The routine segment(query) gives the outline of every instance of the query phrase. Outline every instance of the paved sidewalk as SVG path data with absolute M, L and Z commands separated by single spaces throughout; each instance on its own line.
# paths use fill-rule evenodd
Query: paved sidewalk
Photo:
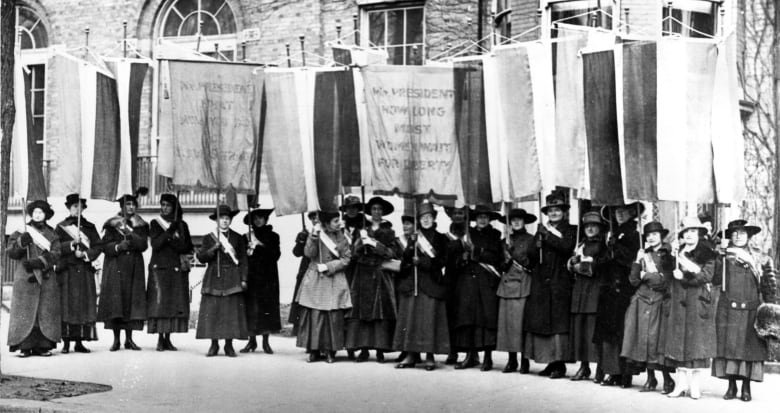
M 496 354 L 494 371 L 483 373 L 476 369 L 457 371 L 442 365 L 436 371 L 428 372 L 421 369 L 397 371 L 390 362 L 380 366 L 372 361 L 360 364 L 347 361 L 342 351 L 336 364 L 306 363 L 304 354 L 291 338 L 272 337 L 271 342 L 276 354 L 241 354 L 235 359 L 224 357 L 205 358 L 208 341 L 194 339 L 194 331 L 172 337 L 180 352 L 155 352 L 156 336 L 139 333 L 134 337 L 143 350 L 108 352 L 112 337 L 109 331 L 99 329 L 100 341 L 87 344 L 94 352 L 90 354 L 60 354 L 58 350 L 53 357 L 21 359 L 10 353 L 4 343 L 7 336 L 8 314 L 2 314 L 2 369 L 7 374 L 95 382 L 113 386 L 113 391 L 46 402 L 29 402 L 0 399 L 0 411 L 142 411 L 146 413 L 160 411 L 224 411 L 233 413 L 248 411 L 338 412 L 465 411 L 599 412 L 620 411 L 649 412 L 719 412 L 778 412 L 780 404 L 780 375 L 767 375 L 765 382 L 753 384 L 754 402 L 722 401 L 726 382 L 708 376 L 704 383 L 704 394 L 701 400 L 670 399 L 657 393 L 639 393 L 637 389 L 606 388 L 587 382 L 555 381 L 534 375 L 501 374 L 506 357 L 503 353 Z M 645 381 L 642 375 L 635 380 L 640 385 Z M 569 375 L 573 374 L 575 366 L 569 364 Z M 532 371 L 538 371 L 542 366 L 532 365 Z M 238 349 L 246 342 L 238 342 Z

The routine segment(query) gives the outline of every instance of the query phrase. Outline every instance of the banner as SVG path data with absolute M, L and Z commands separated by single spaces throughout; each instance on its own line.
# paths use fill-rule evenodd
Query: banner
M 451 68 L 412 66 L 368 66 L 363 69 L 367 109 L 367 129 L 372 166 L 370 186 L 377 192 L 386 194 L 395 193 L 405 196 L 432 194 L 436 197 L 462 197 L 460 161 L 455 133 L 454 101 L 455 97 L 453 73 Z
M 238 193 L 251 193 L 255 191 L 256 170 L 258 163 L 258 145 L 261 104 L 261 89 L 256 86 L 254 70 L 259 66 L 232 63 L 169 61 L 171 87 L 170 88 L 172 112 L 173 184 L 179 187 L 224 190 L 232 186 Z
M 459 150 L 464 197 L 463 201 L 467 204 L 492 204 L 492 197 L 490 183 L 490 170 L 488 160 L 485 115 L 483 71 L 481 62 L 468 62 L 466 63 L 456 63 L 454 69 L 455 101 L 455 125 Z
M 14 104 L 16 109 L 11 147 L 11 163 L 10 165 L 11 179 L 10 195 L 18 197 L 28 197 L 29 181 L 29 160 L 27 114 L 23 108 L 27 108 L 25 96 L 25 78 L 22 66 L 18 58 L 14 65 Z

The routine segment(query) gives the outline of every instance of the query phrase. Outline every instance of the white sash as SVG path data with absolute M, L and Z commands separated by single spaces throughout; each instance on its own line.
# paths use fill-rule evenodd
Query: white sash
M 450 231 L 446 233 L 446 236 L 452 241 L 458 240 L 459 238 Z
M 164 219 L 160 217 L 155 217 L 154 220 L 164 231 L 167 231 L 170 227 L 170 223 Z M 173 234 L 174 238 L 179 236 L 178 230 Z
M 35 245 L 39 248 L 46 251 L 51 251 L 51 241 L 45 237 L 45 236 L 32 226 L 28 226 L 27 231 L 32 238 Z
M 701 267 L 696 264 L 688 258 L 681 252 L 678 256 L 678 261 L 684 268 L 687 272 L 697 273 L 701 272 Z
M 405 236 L 401 235 L 403 236 L 397 238 L 404 250 L 408 247 L 408 241 L 407 241 Z
M 343 232 L 350 246 L 351 244 L 352 246 L 353 241 L 350 229 L 349 228 L 345 228 Z
M 417 246 L 420 250 L 422 252 L 431 258 L 435 258 L 436 253 L 432 246 L 426 237 L 421 233 L 417 238 Z
M 500 278 L 502 276 L 501 275 L 494 266 L 489 264 L 483 263 L 479 263 L 479 265 L 485 269 L 490 272 L 494 275 Z
M 654 260 L 653 261 L 652 255 L 643 250 L 639 250 L 642 255 L 641 259 L 644 264 L 644 268 L 645 272 L 655 273 L 659 272 Z
M 760 279 L 761 273 L 753 255 L 749 252 L 741 248 L 730 247 L 726 250 L 728 254 L 733 254 L 737 260 L 748 264 L 751 270 L 756 277 Z
M 227 254 L 229 255 L 236 265 L 239 265 L 239 261 L 237 257 L 236 252 L 234 248 L 230 243 L 227 237 L 220 232 L 214 231 L 209 234 L 217 241 L 217 242 L 221 244 Z
M 324 232 L 320 232 L 319 236 L 322 243 L 330 252 L 333 255 L 337 258 L 340 258 L 340 255 L 338 251 L 336 243 Z
M 76 225 L 71 224 L 66 226 L 60 225 L 60 228 L 68 234 L 74 241 L 78 240 L 81 243 L 85 245 L 87 249 L 91 249 L 89 237 L 83 232 L 77 229 Z
M 544 226 L 548 231 L 550 233 L 554 235 L 559 238 L 561 238 L 563 237 L 561 232 L 559 230 L 548 223 L 549 224 L 544 224 Z

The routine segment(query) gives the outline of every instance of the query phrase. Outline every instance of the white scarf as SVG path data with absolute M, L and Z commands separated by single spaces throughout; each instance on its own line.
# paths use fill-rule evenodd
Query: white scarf
M 217 241 L 217 242 L 221 244 L 227 254 L 229 255 L 236 265 L 239 265 L 239 261 L 235 249 L 229 241 L 227 236 L 218 231 L 214 231 L 209 234 Z

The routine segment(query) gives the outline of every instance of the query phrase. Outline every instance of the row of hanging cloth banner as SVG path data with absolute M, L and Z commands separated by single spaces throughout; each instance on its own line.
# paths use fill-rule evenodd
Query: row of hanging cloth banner
M 611 33 L 578 31 L 561 25 L 558 39 L 499 46 L 488 55 L 462 62 L 421 66 L 390 66 L 370 63 L 364 66 L 265 68 L 256 65 L 170 60 L 161 98 L 170 100 L 160 115 L 170 127 L 162 135 L 157 172 L 172 178 L 175 186 L 256 192 L 261 169 L 266 175 L 276 211 L 279 216 L 335 207 L 343 187 L 365 185 L 380 194 L 430 197 L 446 203 L 457 199 L 467 204 L 510 202 L 532 199 L 558 186 L 578 189 L 578 197 L 599 204 L 619 204 L 636 200 L 733 204 L 744 198 L 744 166 L 734 36 L 718 41 L 679 38 L 617 39 Z
M 46 62 L 44 113 L 45 125 L 36 125 L 41 119 L 32 117 L 33 104 L 30 90 L 32 72 L 17 61 L 14 70 L 16 114 L 11 159 L 11 195 L 31 199 L 45 199 L 49 197 L 63 197 L 70 193 L 80 193 L 84 198 L 114 200 L 118 194 L 131 193 L 137 186 L 137 160 L 140 135 L 141 103 L 143 84 L 150 66 L 148 59 L 117 59 L 92 56 L 85 60 L 64 51 L 54 50 Z M 43 151 L 34 149 L 41 132 L 35 133 L 36 128 L 42 131 L 46 145 Z M 48 165 L 48 183 L 41 168 L 29 166 L 43 164 L 44 158 Z

